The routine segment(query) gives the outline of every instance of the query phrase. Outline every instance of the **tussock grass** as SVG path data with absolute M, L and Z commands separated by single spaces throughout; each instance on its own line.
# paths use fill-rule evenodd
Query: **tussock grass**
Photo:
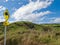
M 7 40 L 7 45 L 60 45 L 60 24 L 42 24 L 40 25 L 29 22 L 16 22 L 12 24 L 9 24 L 11 25 L 7 27 L 7 33 L 6 37 L 7 35 L 7 39 L 6 42 Z M 1 25 L 0 28 L 0 44 L 3 45 L 5 44 L 3 44 L 4 42 L 4 31 L 3 30 L 4 26 Z

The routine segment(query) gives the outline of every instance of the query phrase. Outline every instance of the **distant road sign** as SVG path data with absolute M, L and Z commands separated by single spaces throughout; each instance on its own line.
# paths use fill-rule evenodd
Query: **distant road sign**
M 2 24 L 5 26 L 9 25 L 9 24 L 8 20 L 10 16 L 9 13 L 8 9 L 6 9 L 3 14 L 5 19 L 5 22 Z

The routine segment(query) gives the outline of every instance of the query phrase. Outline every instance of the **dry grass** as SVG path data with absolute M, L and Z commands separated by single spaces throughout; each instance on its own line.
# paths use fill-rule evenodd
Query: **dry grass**
M 60 26 L 53 24 L 55 25 L 41 25 L 30 23 L 26 22 L 28 23 L 24 22 L 20 22 L 22 23 L 19 22 L 18 23 L 14 23 L 9 26 L 7 32 L 7 38 L 6 42 L 7 40 L 7 45 L 60 45 Z M 4 42 L 4 37 L 2 29 L 3 31 L 3 26 L 2 28 L 0 27 L 1 28 L 0 32 L 1 30 L 0 35 L 0 45 L 5 45 L 3 44 Z
M 54 41 L 55 42 L 57 43 L 56 40 L 56 38 L 54 37 L 54 33 L 52 32 L 47 32 L 35 30 L 24 30 L 26 31 L 16 30 L 18 31 L 10 32 L 7 34 L 7 45 L 53 45 L 51 44 L 55 45 Z M 2 44 L 0 45 L 3 45 L 3 41 L 1 42 Z M 9 35 L 9 33 L 10 33 L 10 34 Z M 60 40 L 59 39 L 59 41 L 60 41 Z M 59 44 L 60 44 L 60 43 L 59 42 Z M 57 45 L 57 44 L 56 43 L 56 45 Z

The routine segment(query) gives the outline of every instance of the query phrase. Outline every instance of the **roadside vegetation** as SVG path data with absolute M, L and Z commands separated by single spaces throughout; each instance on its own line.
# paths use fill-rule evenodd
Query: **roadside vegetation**
M 7 40 L 7 45 L 60 45 L 60 24 L 35 24 L 30 22 L 26 22 L 22 21 L 23 22 L 17 22 L 13 23 L 8 26 L 7 27 L 7 39 L 6 42 Z M 3 44 L 4 42 L 4 26 L 2 25 L 2 21 L 0 24 L 0 45 L 5 45 Z

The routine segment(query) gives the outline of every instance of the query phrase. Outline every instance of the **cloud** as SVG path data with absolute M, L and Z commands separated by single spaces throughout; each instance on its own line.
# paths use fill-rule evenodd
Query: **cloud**
M 60 18 L 56 18 L 52 21 L 55 23 L 60 23 Z
M 22 18 L 24 19 L 20 18 L 18 19 L 21 20 L 21 19 L 27 21 L 32 21 L 30 22 L 36 21 L 36 19 L 47 14 L 50 14 L 52 12 L 48 11 L 44 11 L 46 12 L 35 13 L 37 14 L 32 13 L 34 14 L 29 14 L 28 16 L 24 15 L 26 16 Z
M 15 18 L 16 21 L 26 20 L 27 21 L 32 21 L 38 18 L 39 17 L 46 15 L 51 13 L 51 12 L 47 10 L 48 11 L 37 13 L 39 12 L 35 13 L 31 13 L 34 11 L 40 9 L 46 8 L 51 4 L 52 4 L 53 1 L 51 0 L 40 1 L 38 0 L 34 2 L 31 0 L 30 1 L 28 4 L 24 5 L 18 9 L 12 14 L 12 18 Z
M 12 10 L 15 11 L 18 9 L 14 7 L 13 6 Z
M 3 17 L 4 16 L 0 16 L 0 22 L 1 22 L 5 21 Z
M 7 2 L 8 2 L 8 0 L 4 0 Z
M 3 16 L 3 12 L 6 8 L 4 6 L 0 6 L 0 22 L 3 22 L 4 20 Z
M 48 22 L 44 22 L 45 23 L 60 23 L 60 17 L 53 17 L 49 18 L 46 18 L 50 20 Z M 43 22 L 42 22 L 42 23 L 43 23 Z
M 4 6 L 0 6 L 0 11 L 2 11 L 6 9 Z

